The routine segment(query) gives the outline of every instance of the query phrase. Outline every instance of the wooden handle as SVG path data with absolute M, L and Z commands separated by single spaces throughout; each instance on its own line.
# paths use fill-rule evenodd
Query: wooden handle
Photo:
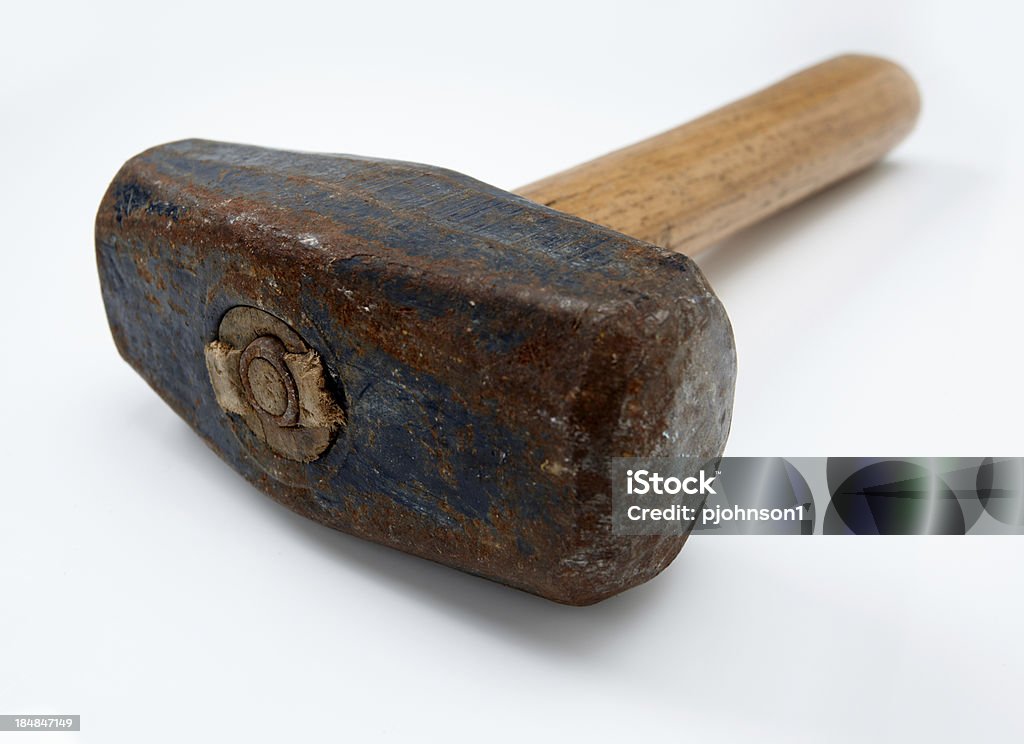
M 761 91 L 682 126 L 516 190 L 518 195 L 652 243 L 691 254 L 879 160 L 912 129 L 921 105 L 915 83 L 903 69 L 890 61 L 868 56 L 847 54 L 816 65 Z

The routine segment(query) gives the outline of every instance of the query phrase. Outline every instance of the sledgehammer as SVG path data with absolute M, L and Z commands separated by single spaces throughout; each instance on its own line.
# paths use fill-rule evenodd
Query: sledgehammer
M 130 159 L 116 175 L 100 205 L 96 225 L 97 260 L 109 323 L 119 352 L 221 457 L 261 490 L 294 511 L 334 528 L 564 603 L 587 605 L 649 580 L 673 561 L 685 536 L 622 537 L 612 534 L 610 464 L 618 456 L 714 458 L 722 454 L 730 424 L 735 372 L 734 341 L 726 312 L 688 255 L 878 160 L 912 128 L 920 102 L 912 79 L 890 61 L 847 55 L 820 64 L 696 121 L 510 193 L 448 170 L 388 160 L 288 152 L 195 139 L 162 145 Z

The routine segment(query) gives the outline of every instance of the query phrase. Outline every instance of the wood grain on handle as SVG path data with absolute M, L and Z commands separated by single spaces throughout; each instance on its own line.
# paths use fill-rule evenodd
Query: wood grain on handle
M 665 247 L 691 254 L 879 160 L 912 129 L 920 107 L 918 91 L 911 77 L 895 63 L 869 56 L 845 55 L 826 61 L 692 122 L 516 190 L 529 199 Z

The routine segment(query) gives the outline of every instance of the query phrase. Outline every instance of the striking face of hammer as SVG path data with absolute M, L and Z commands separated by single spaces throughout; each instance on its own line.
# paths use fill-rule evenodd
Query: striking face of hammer
M 235 469 L 281 504 L 332 527 L 572 605 L 591 603 L 652 578 L 675 557 L 684 537 L 614 537 L 611 532 L 610 459 L 622 456 L 719 456 L 728 434 L 736 366 L 731 328 L 722 307 L 691 259 L 446 170 L 392 161 L 274 151 L 191 139 L 155 148 L 128 161 L 112 182 L 97 214 L 96 246 L 104 300 L 117 348 L 162 397 Z

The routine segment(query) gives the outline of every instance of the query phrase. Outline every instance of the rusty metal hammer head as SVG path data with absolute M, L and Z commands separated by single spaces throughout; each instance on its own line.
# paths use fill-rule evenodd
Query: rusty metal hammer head
M 675 557 L 684 537 L 617 538 L 611 534 L 609 464 L 614 456 L 720 456 L 728 434 L 736 366 L 732 334 L 725 311 L 692 261 L 684 256 L 444 169 L 385 160 L 287 152 L 191 139 L 150 149 L 127 162 L 116 175 L 98 210 L 95 239 L 103 294 L 113 335 L 121 354 L 217 452 L 251 482 L 291 509 L 335 528 L 566 603 L 588 604 L 652 578 Z M 840 174 L 834 165 L 820 175 L 817 187 Z

